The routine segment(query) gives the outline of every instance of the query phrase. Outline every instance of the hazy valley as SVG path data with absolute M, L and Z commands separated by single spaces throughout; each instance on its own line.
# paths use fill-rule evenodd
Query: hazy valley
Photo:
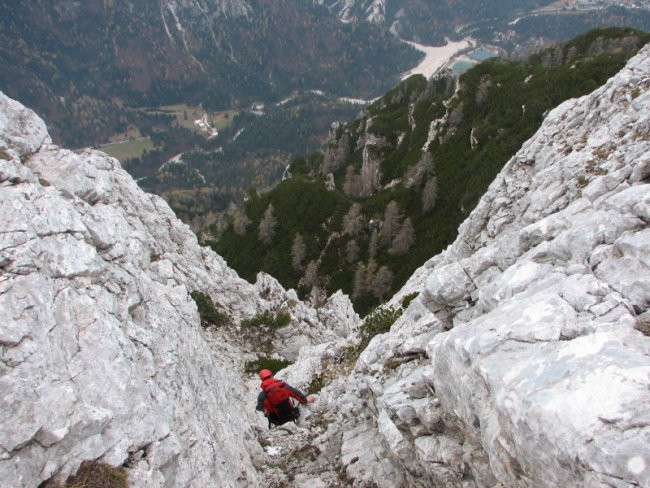
M 625 8 L 602 2 L 589 10 L 576 10 L 572 4 L 549 9 L 544 2 L 489 2 L 481 9 L 472 8 L 472 3 L 386 2 L 267 2 L 207 0 L 161 2 L 157 8 L 132 1 L 119 6 L 94 0 L 81 7 L 73 2 L 31 2 L 28 8 L 18 2 L 6 2 L 0 9 L 4 23 L 1 56 L 6 66 L 0 87 L 42 114 L 52 129 L 54 140 L 75 148 L 91 144 L 117 156 L 145 189 L 163 195 L 195 230 L 204 230 L 231 201 L 241 201 L 245 191 L 252 186 L 262 189 L 274 184 L 293 158 L 319 148 L 326 138 L 331 122 L 355 118 L 363 106 L 347 103 L 342 98 L 371 99 L 379 97 L 421 59 L 422 53 L 398 41 L 397 37 L 427 45 L 472 38 L 474 44 L 490 46 L 495 54 L 522 56 L 558 40 L 568 39 L 592 26 L 603 24 L 650 28 L 647 6 L 630 1 Z M 467 69 L 470 59 L 460 57 L 454 69 Z

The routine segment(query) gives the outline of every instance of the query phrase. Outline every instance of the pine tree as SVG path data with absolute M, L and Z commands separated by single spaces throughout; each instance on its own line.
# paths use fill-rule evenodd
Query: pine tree
M 306 249 L 302 235 L 296 232 L 291 249 L 292 262 L 292 266 L 295 271 L 299 271 L 303 269 L 303 262 L 305 258 L 306 254 Z
M 402 225 L 401 229 L 395 237 L 388 252 L 390 255 L 402 255 L 409 251 L 415 241 L 415 232 L 410 217 L 407 217 Z
M 362 206 L 358 203 L 354 203 L 346 214 L 343 218 L 343 233 L 354 237 L 358 236 L 363 229 L 364 219 L 362 213 Z
M 259 225 L 259 229 L 258 234 L 260 241 L 267 245 L 271 243 L 275 234 L 275 230 L 276 220 L 273 214 L 274 209 L 272 204 L 269 204 Z

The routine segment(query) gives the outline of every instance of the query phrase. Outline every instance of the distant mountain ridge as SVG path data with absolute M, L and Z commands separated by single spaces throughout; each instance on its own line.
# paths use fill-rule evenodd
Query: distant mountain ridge
M 384 26 L 400 38 L 425 44 L 442 45 L 448 38 L 454 40 L 469 37 L 498 46 L 510 53 L 523 53 L 527 55 L 550 43 L 567 41 L 593 28 L 608 26 L 630 27 L 650 31 L 650 9 L 641 2 L 569 2 L 552 7 L 550 2 L 542 0 L 488 0 L 479 2 L 467 0 L 313 0 L 319 4 L 324 5 L 346 22 L 368 22 Z
M 446 37 L 457 35 L 457 27 L 480 20 L 515 16 L 547 3 L 542 0 L 494 0 L 478 2 L 470 0 L 445 1 L 411 0 L 314 0 L 318 3 L 326 6 L 347 22 L 365 21 L 383 25 L 396 35 L 406 39 L 427 43 L 442 44 Z

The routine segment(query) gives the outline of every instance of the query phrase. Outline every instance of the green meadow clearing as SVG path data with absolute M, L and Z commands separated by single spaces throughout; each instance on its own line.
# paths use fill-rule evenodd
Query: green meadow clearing
M 121 142 L 100 146 L 99 149 L 122 162 L 128 159 L 139 157 L 146 151 L 153 150 L 154 146 L 150 139 L 146 138 L 140 138 L 142 139 L 129 140 Z

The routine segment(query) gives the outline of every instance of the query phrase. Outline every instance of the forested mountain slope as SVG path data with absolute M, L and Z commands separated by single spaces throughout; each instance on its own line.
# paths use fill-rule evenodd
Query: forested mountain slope
M 443 44 L 446 37 L 455 36 L 457 27 L 487 20 L 501 22 L 515 17 L 547 3 L 543 0 L 527 0 L 523 1 L 511 0 L 492 0 L 477 2 L 470 0 L 450 1 L 408 0 L 404 1 L 388 0 L 314 0 L 319 3 L 325 5 L 346 21 L 366 21 L 384 25 L 397 35 L 403 38 L 426 43 Z
M 260 269 L 274 275 L 285 287 L 295 287 L 303 293 L 341 290 L 350 294 L 359 311 L 365 311 L 391 295 L 426 259 L 444 249 L 456 236 L 458 225 L 467 216 L 505 162 L 537 130 L 547 112 L 566 99 L 589 92 L 604 83 L 649 39 L 646 34 L 625 29 L 596 30 L 565 44 L 543 52 L 523 62 L 487 61 L 464 74 L 457 87 L 453 79 L 442 76 L 428 81 L 421 77 L 409 78 L 368 108 L 363 117 L 351 123 L 335 125 L 323 152 L 296 159 L 289 168 L 292 176 L 264 195 L 252 194 L 244 206 L 231 212 L 232 224 L 212 246 L 244 277 L 251 280 Z
M 0 74 L 0 89 L 40 112 L 51 127 L 55 141 L 74 147 L 106 141 L 110 135 L 121 132 L 131 123 L 145 133 L 154 133 L 168 122 L 163 116 L 139 110 L 143 106 L 156 107 L 173 103 L 201 104 L 208 109 L 224 109 L 246 105 L 253 101 L 277 100 L 297 89 L 323 89 L 339 95 L 364 97 L 381 93 L 397 80 L 400 73 L 413 65 L 420 55 L 377 26 L 343 24 L 325 8 L 297 0 L 262 1 L 258 0 L 166 0 L 158 2 L 89 0 L 83 2 L 38 0 L 31 2 L 13 0 L 0 3 L 0 60 L 5 68 Z

